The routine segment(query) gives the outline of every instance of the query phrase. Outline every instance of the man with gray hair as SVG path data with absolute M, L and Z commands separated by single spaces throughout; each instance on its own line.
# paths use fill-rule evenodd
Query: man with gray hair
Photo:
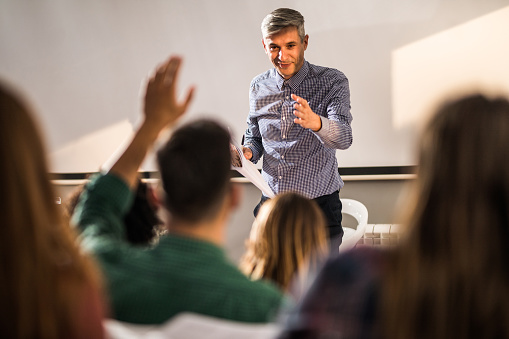
M 352 143 L 349 83 L 343 73 L 335 69 L 313 65 L 304 60 L 304 52 L 308 46 L 309 35 L 305 34 L 303 16 L 296 10 L 285 8 L 278 8 L 265 17 L 261 26 L 264 49 L 274 67 L 252 79 L 250 90 L 250 111 L 248 117 L 243 150 L 245 158 L 255 163 L 263 156 L 263 164 L 262 175 L 275 194 L 291 191 L 297 192 L 316 201 L 323 210 L 328 222 L 332 253 L 336 253 L 343 235 L 341 209 L 339 191 L 344 185 L 339 175 L 335 149 L 348 149 Z M 269 198 L 263 195 L 254 212 L 256 216 L 260 205 Z

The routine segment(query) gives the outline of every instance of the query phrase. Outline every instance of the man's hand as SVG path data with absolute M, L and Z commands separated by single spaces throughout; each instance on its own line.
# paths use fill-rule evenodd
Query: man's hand
M 232 144 L 230 143 L 231 164 L 232 166 L 237 167 L 242 167 L 241 155 L 240 154 L 236 147 Z
M 251 160 L 251 159 L 253 155 L 251 149 L 247 147 L 242 147 L 242 149 L 244 156 L 247 160 Z
M 304 128 L 308 128 L 315 132 L 319 131 L 322 126 L 320 117 L 312 111 L 307 101 L 300 97 L 292 93 L 291 98 L 297 102 L 294 105 L 294 109 L 295 107 L 294 113 L 297 118 L 294 119 L 294 123 L 301 125 Z
M 152 123 L 157 126 L 161 127 L 161 129 L 174 122 L 186 111 L 188 106 L 191 101 L 194 90 L 193 86 L 189 89 L 185 100 L 181 103 L 177 102 L 176 93 L 176 89 L 178 77 L 178 73 L 181 63 L 181 57 L 173 56 L 158 67 L 155 74 L 150 79 L 147 86 L 145 97 L 145 104 L 144 111 L 146 123 Z

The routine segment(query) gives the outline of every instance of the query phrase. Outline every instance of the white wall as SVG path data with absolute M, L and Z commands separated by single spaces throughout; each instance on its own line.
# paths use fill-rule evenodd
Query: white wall
M 261 47 L 259 26 L 262 18 L 275 7 L 292 7 L 303 12 L 311 42 L 305 56 L 312 63 L 338 68 L 349 77 L 351 90 L 354 144 L 348 151 L 338 151 L 340 167 L 414 165 L 412 153 L 416 128 L 415 121 L 399 123 L 415 107 L 424 106 L 431 98 L 426 93 L 440 84 L 442 80 L 477 70 L 486 76 L 484 65 L 488 64 L 494 69 L 506 69 L 509 0 L 349 0 L 285 1 L 262 0 L 252 1 L 226 0 L 96 0 L 78 1 L 56 0 L 0 0 L 0 79 L 8 80 L 22 89 L 33 102 L 47 133 L 54 172 L 94 172 L 130 134 L 140 112 L 139 94 L 141 81 L 155 65 L 174 52 L 185 57 L 181 81 L 182 88 L 195 83 L 199 89 L 187 119 L 205 115 L 216 116 L 228 124 L 239 140 L 244 130 L 248 106 L 248 86 L 252 77 L 271 67 Z M 489 77 L 482 77 L 483 84 L 507 85 L 507 73 L 490 72 Z M 470 56 L 458 54 L 454 46 L 469 46 Z M 456 29 L 466 33 L 440 35 Z M 489 37 L 490 43 L 486 46 L 484 37 Z M 154 169 L 149 162 L 144 169 Z M 454 62 L 455 58 L 463 60 L 461 64 Z M 475 73 L 469 80 L 477 80 Z

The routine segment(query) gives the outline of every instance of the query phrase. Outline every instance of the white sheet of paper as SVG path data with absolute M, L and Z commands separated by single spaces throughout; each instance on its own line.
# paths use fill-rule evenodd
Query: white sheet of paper
M 242 151 L 242 148 L 239 146 L 232 140 L 231 144 L 232 144 L 238 153 L 241 163 L 241 167 L 235 166 L 232 161 L 232 169 L 234 169 L 240 173 L 262 191 L 266 196 L 270 198 L 274 197 L 274 193 L 263 178 L 261 174 L 253 163 L 245 158 Z

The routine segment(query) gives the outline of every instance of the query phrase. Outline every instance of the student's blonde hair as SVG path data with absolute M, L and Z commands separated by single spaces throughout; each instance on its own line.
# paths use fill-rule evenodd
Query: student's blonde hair
M 71 229 L 63 220 L 62 214 L 55 202 L 56 196 L 48 176 L 46 153 L 41 135 L 28 109 L 18 96 L 0 84 L 0 214 L 2 219 L 0 227 L 0 336 L 8 338 L 62 338 L 71 336 L 75 327 L 76 301 L 84 297 L 82 291 L 99 289 L 99 279 L 94 265 L 78 251 Z
M 250 238 L 247 242 L 247 250 L 241 261 L 240 267 L 243 272 L 254 279 L 268 279 L 276 283 L 282 289 L 287 291 L 290 287 L 293 279 L 297 278 L 298 274 L 305 274 L 306 268 L 310 263 L 315 264 L 326 257 L 328 253 L 325 218 L 322 211 L 314 201 L 295 193 L 283 193 L 265 202 L 261 207 L 252 227 Z

